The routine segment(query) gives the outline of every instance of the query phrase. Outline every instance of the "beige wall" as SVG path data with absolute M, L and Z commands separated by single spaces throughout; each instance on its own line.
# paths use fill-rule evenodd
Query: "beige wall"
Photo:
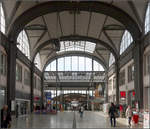
M 143 63 L 144 62 L 143 69 L 143 73 L 144 79 L 143 77 L 144 82 L 143 80 L 144 84 L 144 87 L 150 87 L 150 78 L 148 74 L 146 75 L 144 75 L 144 71 L 146 64 L 145 56 L 146 58 L 148 54 L 149 56 L 150 54 L 150 45 L 145 49 L 144 53 L 143 57 L 144 56 L 143 60 L 144 59 Z
M 41 96 L 41 90 L 35 89 L 34 90 L 34 96 Z M 41 80 L 41 78 L 36 74 L 33 75 L 37 77 L 36 78 Z M 38 83 L 37 81 L 36 84 Z
M 30 71 L 29 68 L 17 59 L 16 62 L 22 66 L 22 82 L 20 82 L 16 81 L 16 90 L 20 91 L 24 93 L 30 93 L 30 84 L 29 86 L 24 84 L 24 73 L 25 69 L 29 71 Z M 37 89 L 34 89 L 34 95 L 36 96 L 40 96 L 41 95 L 41 91 Z M 36 77 L 40 79 L 40 77 L 38 75 L 34 74 Z
M 134 63 L 133 59 L 130 61 L 120 69 L 120 72 L 124 70 L 125 70 L 125 84 L 120 86 L 120 88 L 119 86 L 120 91 L 127 91 L 125 90 L 129 91 L 134 90 L 134 80 L 130 82 L 128 82 L 128 66 L 129 66 L 133 63 Z
M 150 109 L 148 108 L 150 104 L 150 75 L 148 74 L 144 74 L 144 71 L 148 71 L 147 68 L 147 60 L 146 59 L 149 54 L 150 56 L 150 44 L 145 50 L 143 56 L 143 60 L 144 58 L 143 63 L 144 61 L 143 70 L 143 77 L 144 75 L 143 82 L 143 87 L 144 87 L 143 91 L 143 95 L 144 109 L 146 110 Z
M 16 90 L 20 91 L 24 93 L 30 93 L 30 86 L 24 84 L 24 73 L 25 69 L 29 71 L 28 67 L 27 67 L 21 62 L 17 59 L 16 62 L 17 63 L 22 66 L 22 82 L 16 81 Z

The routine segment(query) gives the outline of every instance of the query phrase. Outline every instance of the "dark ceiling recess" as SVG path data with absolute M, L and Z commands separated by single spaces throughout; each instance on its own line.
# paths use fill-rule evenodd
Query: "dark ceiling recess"
M 30 25 L 25 27 L 25 30 L 47 30 L 46 26 L 44 25 L 36 24 L 34 25 Z
M 107 25 L 103 27 L 103 30 L 125 30 L 125 27 L 123 26 L 118 25 L 114 24 L 110 24 L 112 25 Z

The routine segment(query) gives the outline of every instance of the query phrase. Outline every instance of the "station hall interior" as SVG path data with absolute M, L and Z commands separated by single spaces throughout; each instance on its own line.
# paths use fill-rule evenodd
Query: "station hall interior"
M 111 102 L 118 106 L 119 114 L 116 127 L 128 127 L 128 123 L 123 121 L 127 120 L 126 115 L 126 110 L 129 104 L 133 111 L 137 113 L 139 117 L 138 124 L 139 128 L 146 126 L 145 117 L 149 118 L 150 108 L 150 0 L 86 0 L 85 1 L 79 0 L 58 1 L 52 0 L 1 0 L 0 3 L 0 109 L 7 105 L 13 119 L 11 127 L 14 128 L 68 128 L 106 128 L 111 127 L 108 112 Z M 83 117 L 80 116 L 79 109 L 82 105 L 84 109 Z M 150 118 L 149 123 L 150 126 Z

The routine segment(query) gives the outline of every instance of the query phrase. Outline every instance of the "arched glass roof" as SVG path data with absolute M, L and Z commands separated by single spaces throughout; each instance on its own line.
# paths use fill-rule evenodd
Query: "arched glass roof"
M 92 59 L 87 57 L 77 56 L 68 56 L 66 57 L 58 58 L 58 71 L 92 71 Z M 98 61 L 93 60 L 93 71 L 104 71 L 104 69 L 102 65 L 97 62 Z M 56 71 L 56 60 L 53 61 L 49 64 L 47 66 L 45 70 L 46 71 Z
M 20 44 L 16 46 L 20 49 L 18 50 L 21 50 L 25 55 L 26 56 L 30 59 L 30 54 L 29 41 L 25 31 L 23 29 L 19 34 L 17 40 L 17 42 Z
M 145 19 L 145 34 L 150 31 L 150 4 L 149 2 L 147 9 Z
M 130 33 L 126 30 L 123 35 L 121 42 L 120 49 L 120 54 L 122 54 L 128 47 L 131 43 L 132 43 L 133 39 Z
M 0 4 L 0 31 L 5 34 L 5 17 L 4 12 L 1 1 Z
M 37 54 L 34 61 L 35 65 L 35 67 L 36 65 L 38 69 L 41 70 L 42 69 L 41 66 L 41 61 L 40 54 L 38 52 Z
M 109 63 L 109 68 L 115 61 L 115 59 L 112 53 L 110 54 Z
M 71 51 L 84 51 L 92 53 L 94 52 L 96 44 L 91 42 L 85 41 L 61 41 L 60 44 L 60 51 L 58 52 Z

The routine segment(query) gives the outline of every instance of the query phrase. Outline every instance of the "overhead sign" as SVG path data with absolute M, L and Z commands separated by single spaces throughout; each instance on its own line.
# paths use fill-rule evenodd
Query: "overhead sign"
M 126 92 L 125 91 L 121 91 L 120 94 L 121 99 L 122 98 L 126 98 Z
M 46 92 L 45 95 L 47 100 L 51 100 L 51 92 Z

